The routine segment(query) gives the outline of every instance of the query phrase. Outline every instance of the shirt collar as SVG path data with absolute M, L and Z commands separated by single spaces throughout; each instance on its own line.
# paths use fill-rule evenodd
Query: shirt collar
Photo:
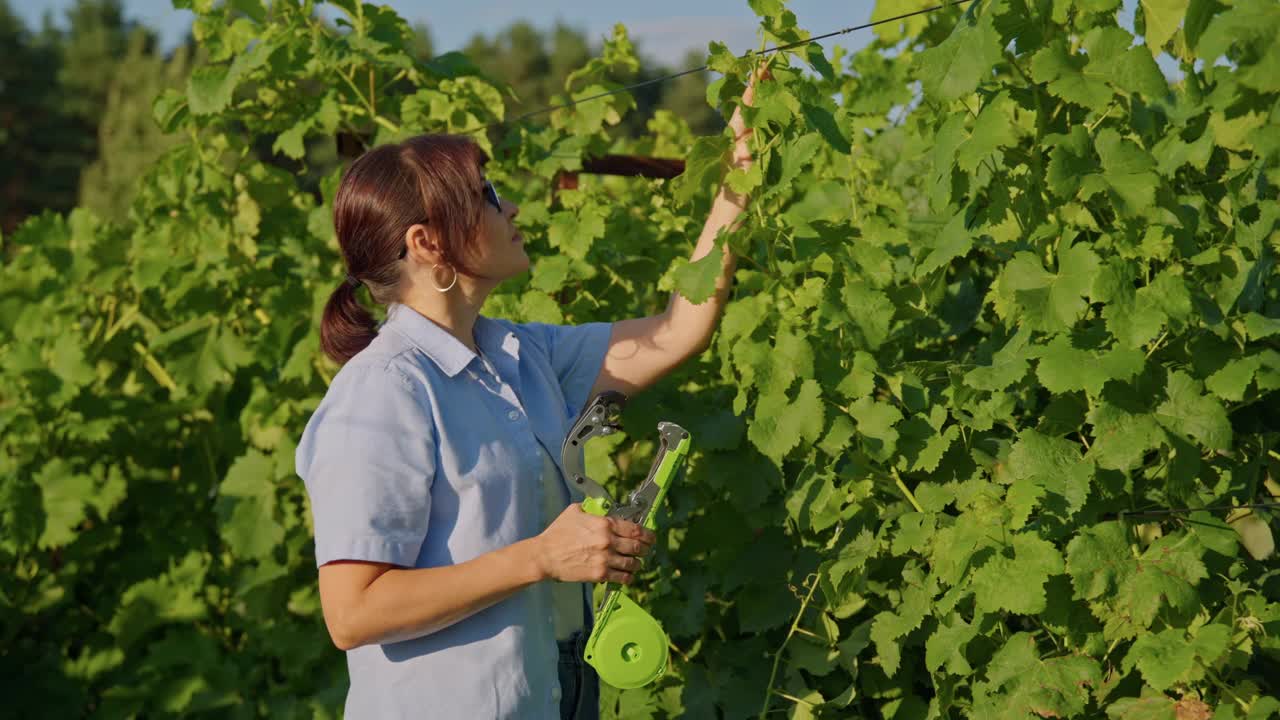
M 386 320 L 382 327 L 396 331 L 424 353 L 449 377 L 453 377 L 478 356 L 457 338 L 434 322 L 410 307 L 399 303 L 392 303 L 389 307 Z M 510 341 L 506 338 L 514 334 L 492 319 L 478 314 L 473 331 L 476 342 L 482 352 L 492 356 L 498 348 L 506 350 Z

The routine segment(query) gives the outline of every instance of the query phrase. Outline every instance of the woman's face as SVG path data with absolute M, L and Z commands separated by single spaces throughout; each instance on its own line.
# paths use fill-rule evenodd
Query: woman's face
M 524 248 L 524 238 L 513 223 L 519 211 L 518 205 L 500 198 L 496 207 L 492 201 L 497 197 L 496 193 L 490 194 L 486 188 L 486 200 L 483 204 L 482 218 L 475 247 L 478 271 L 499 281 L 517 276 L 529 269 L 530 261 Z

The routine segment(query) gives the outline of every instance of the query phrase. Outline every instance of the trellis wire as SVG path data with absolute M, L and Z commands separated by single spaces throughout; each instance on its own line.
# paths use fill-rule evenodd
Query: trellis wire
M 708 70 L 709 66 L 705 64 L 701 66 L 631 84 L 617 89 L 604 92 L 567 102 L 524 113 L 510 120 L 502 120 L 468 129 L 461 134 L 485 131 L 505 125 L 518 123 L 528 118 L 629 91 L 638 88 L 661 83 L 692 74 Z M 738 57 L 743 59 L 755 56 L 763 56 L 817 42 L 821 40 L 885 24 L 971 2 L 973 0 L 956 0 L 951 2 L 860 25 L 853 26 L 803 40 L 757 51 L 750 51 Z

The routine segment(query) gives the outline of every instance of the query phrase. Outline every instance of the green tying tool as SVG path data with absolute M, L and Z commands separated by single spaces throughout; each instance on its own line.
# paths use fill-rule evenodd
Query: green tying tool
M 656 531 L 656 513 L 673 480 L 682 468 L 690 447 L 690 433 L 674 423 L 661 421 L 658 425 L 660 447 L 645 481 L 622 502 L 615 502 L 603 487 L 586 475 L 582 448 L 590 438 L 612 434 L 621 428 L 617 423 L 627 396 L 615 391 L 607 391 L 594 397 L 578 418 L 562 445 L 562 462 L 570 483 L 587 495 L 582 504 L 584 511 L 597 516 L 620 517 Z M 666 671 L 669 656 L 667 635 L 657 620 L 628 597 L 625 587 L 609 584 L 596 616 L 595 625 L 586 643 L 584 659 L 597 670 L 602 680 L 619 689 L 639 688 L 656 680 Z

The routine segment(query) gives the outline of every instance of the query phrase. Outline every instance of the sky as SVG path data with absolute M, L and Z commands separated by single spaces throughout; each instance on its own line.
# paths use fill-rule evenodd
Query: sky
M 460 2 L 393 0 L 379 4 L 389 5 L 410 22 L 424 21 L 430 28 L 436 52 L 460 49 L 477 33 L 489 35 L 521 18 L 540 28 L 551 28 L 558 21 L 579 29 L 597 42 L 607 36 L 616 22 L 624 23 L 641 53 L 671 66 L 679 65 L 687 49 L 705 50 L 711 40 L 725 42 L 732 51 L 743 52 L 757 48 L 755 17 L 744 0 L 537 0 L 464 1 Z M 876 0 L 793 0 L 788 4 L 802 26 L 816 35 L 868 22 Z M 158 30 L 165 50 L 171 48 L 185 36 L 193 15 L 188 11 L 173 9 L 170 0 L 123 0 L 126 17 Z M 51 12 L 54 24 L 65 26 L 65 10 L 74 5 L 74 0 L 19 0 L 13 7 L 33 29 L 40 26 L 42 16 Z M 860 30 L 832 41 L 851 50 L 867 44 L 872 30 Z

